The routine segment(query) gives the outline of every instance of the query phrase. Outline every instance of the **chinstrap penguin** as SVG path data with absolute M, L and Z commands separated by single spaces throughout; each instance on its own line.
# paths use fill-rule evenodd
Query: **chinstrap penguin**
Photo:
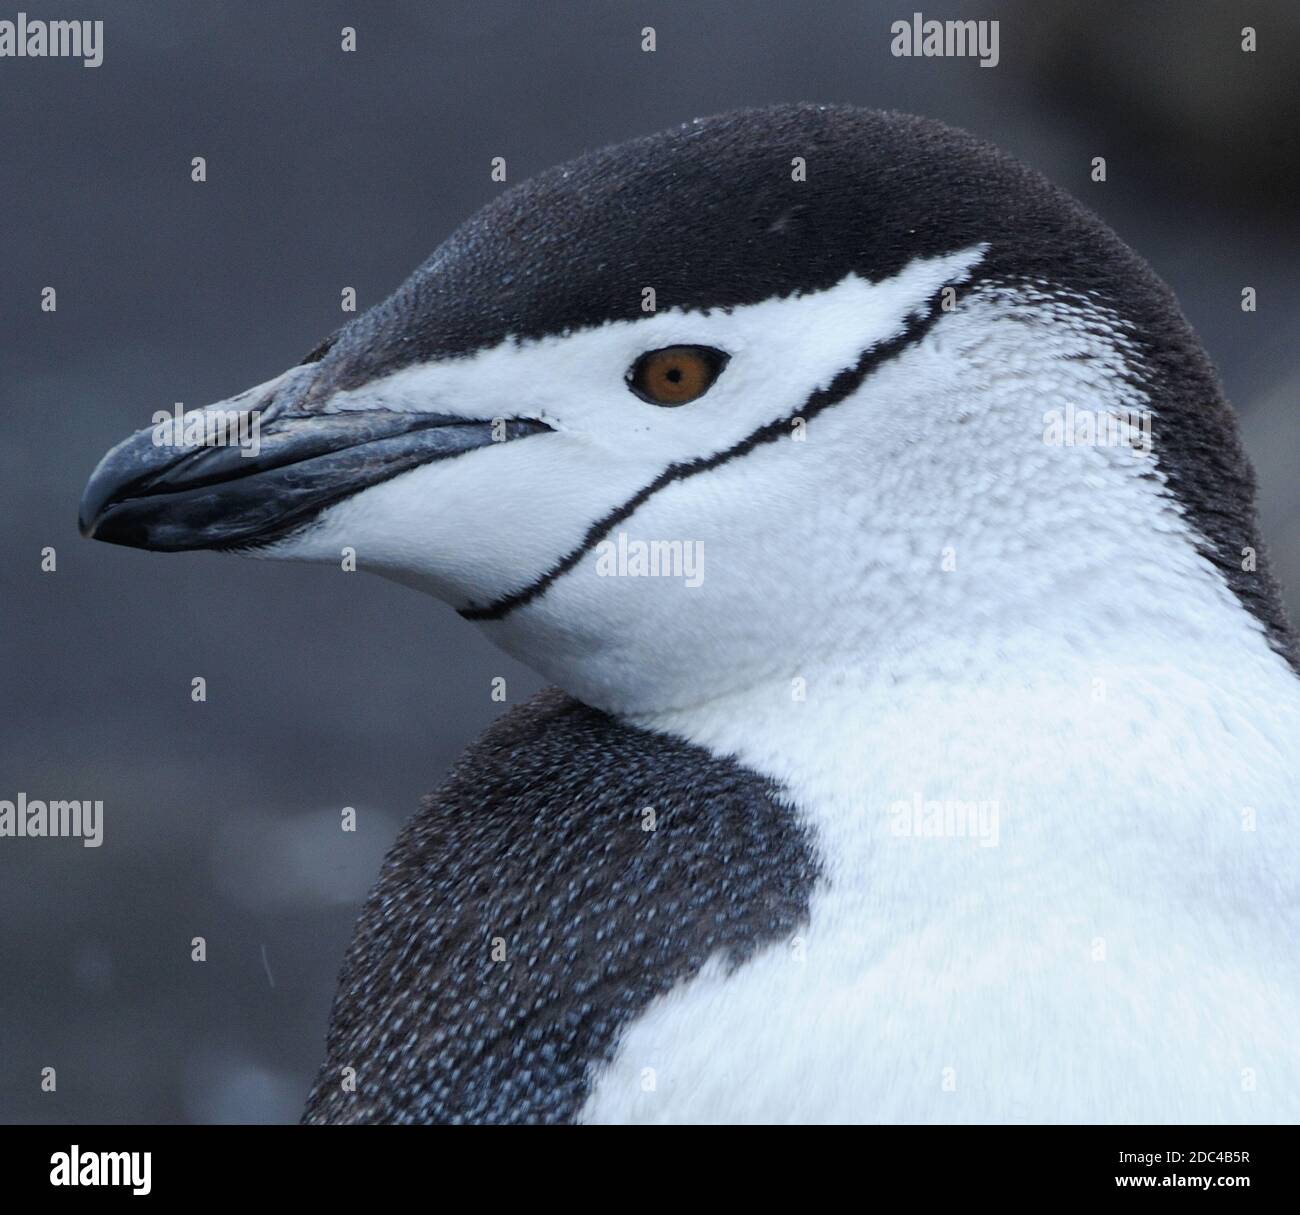
M 966 134 L 921 118 L 841 107 L 787 106 L 722 115 L 584 156 L 504 193 L 461 227 L 394 294 L 325 341 L 302 365 L 213 409 L 259 411 L 262 450 L 160 447 L 147 429 L 108 453 L 86 487 L 81 527 L 94 538 L 158 550 L 235 549 L 259 557 L 336 563 L 349 545 L 360 565 L 440 597 L 557 686 L 491 727 L 401 832 L 362 915 L 346 964 L 307 1121 L 1294 1121 L 1300 1118 L 1300 975 L 1296 968 L 1300 712 L 1295 643 L 1255 531 L 1253 476 L 1215 373 L 1166 285 L 1098 219 L 1028 168 Z M 703 577 L 642 577 L 601 565 L 617 540 L 701 545 Z M 1068 410 L 1129 441 L 1052 437 L 1050 418 Z

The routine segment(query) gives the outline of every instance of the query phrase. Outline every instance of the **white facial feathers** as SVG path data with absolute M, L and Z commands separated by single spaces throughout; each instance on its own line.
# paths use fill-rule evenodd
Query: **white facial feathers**
M 983 253 L 975 247 L 940 258 L 918 259 L 894 277 L 873 284 L 853 274 L 826 290 L 710 313 L 669 310 L 582 331 L 525 342 L 509 341 L 469 356 L 410 367 L 330 399 L 327 411 L 387 409 L 486 419 L 523 417 L 541 420 L 556 431 L 418 468 L 326 510 L 315 526 L 266 551 L 265 556 L 332 561 L 343 544 L 368 552 L 370 568 L 429 590 L 459 607 L 488 602 L 528 585 L 581 545 L 592 527 L 641 491 L 672 465 L 706 459 L 732 447 L 766 424 L 796 415 L 811 395 L 872 348 L 897 336 L 945 285 L 959 289 Z M 686 406 L 664 409 L 635 397 L 624 378 L 641 353 L 676 344 L 711 345 L 731 357 L 709 392 Z

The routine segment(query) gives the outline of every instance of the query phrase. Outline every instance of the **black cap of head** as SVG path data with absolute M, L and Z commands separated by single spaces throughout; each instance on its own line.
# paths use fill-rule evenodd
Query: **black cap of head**
M 725 308 L 832 286 L 852 271 L 873 281 L 895 274 L 917 257 L 946 254 L 982 243 L 989 246 L 979 277 L 1048 279 L 1081 292 L 1107 289 L 1116 278 L 1140 272 L 1141 265 L 1101 222 L 1036 173 L 962 131 L 920 117 L 838 106 L 793 105 L 728 113 L 587 154 L 505 191 L 468 220 L 386 301 L 345 328 L 331 353 L 341 379 L 352 385 L 411 363 L 470 352 L 512 337 L 526 339 L 642 316 L 642 290 L 653 287 L 658 310 Z

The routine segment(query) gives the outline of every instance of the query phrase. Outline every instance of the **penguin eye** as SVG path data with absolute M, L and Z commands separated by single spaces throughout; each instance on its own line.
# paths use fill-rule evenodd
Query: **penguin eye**
M 708 391 L 728 361 L 729 355 L 714 348 L 692 345 L 677 345 L 647 352 L 641 355 L 627 373 L 626 380 L 630 389 L 644 401 L 663 406 L 678 406 L 694 401 Z

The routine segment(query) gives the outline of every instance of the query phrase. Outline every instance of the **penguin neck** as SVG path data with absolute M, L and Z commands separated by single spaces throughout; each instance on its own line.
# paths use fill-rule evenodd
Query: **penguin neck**
M 872 749 L 901 761 L 911 755 L 919 773 L 957 776 L 975 769 L 1008 770 L 1032 756 L 1065 756 L 1085 743 L 1096 755 L 1131 746 L 1138 736 L 1147 749 L 1162 739 L 1176 753 L 1192 730 L 1206 747 L 1238 748 L 1243 740 L 1228 722 L 1254 720 L 1258 738 L 1291 752 L 1279 723 L 1300 710 L 1300 683 L 1248 614 L 1227 595 L 1184 601 L 1161 616 L 1129 602 L 1110 602 L 1095 588 L 1059 610 L 1014 621 L 991 619 L 944 634 L 918 625 L 891 637 L 888 649 L 874 654 L 847 644 L 842 651 L 806 657 L 783 672 L 687 705 L 626 715 L 635 725 L 683 737 L 719 755 L 732 755 L 783 784 L 819 783 L 836 773 L 851 786 L 859 773 L 879 772 L 883 761 Z
M 1184 890 L 1188 865 L 1236 865 L 1242 831 L 1254 831 L 1253 815 L 1287 815 L 1300 763 L 1300 685 L 1284 661 L 1225 606 L 1215 647 L 1199 644 L 1201 628 L 1177 638 L 1165 628 L 1133 626 L 1121 634 L 1078 616 L 1074 627 L 993 629 L 906 645 L 874 664 L 833 657 L 806 663 L 797 678 L 764 681 L 699 704 L 639 717 L 636 724 L 689 740 L 768 777 L 809 826 L 831 885 L 904 901 L 922 891 L 937 907 L 984 890 L 989 870 L 975 864 L 982 849 L 998 847 L 1005 863 L 1035 873 L 1028 896 L 1051 899 L 1049 884 L 1074 857 L 1115 856 L 1116 870 L 1167 894 Z M 879 847 L 893 835 L 927 832 L 937 820 L 937 834 L 963 836 L 954 849 L 896 864 L 897 850 Z M 1300 836 L 1292 832 L 1273 853 L 1261 849 L 1250 858 L 1261 873 L 1291 887 L 1288 868 L 1300 864 Z

